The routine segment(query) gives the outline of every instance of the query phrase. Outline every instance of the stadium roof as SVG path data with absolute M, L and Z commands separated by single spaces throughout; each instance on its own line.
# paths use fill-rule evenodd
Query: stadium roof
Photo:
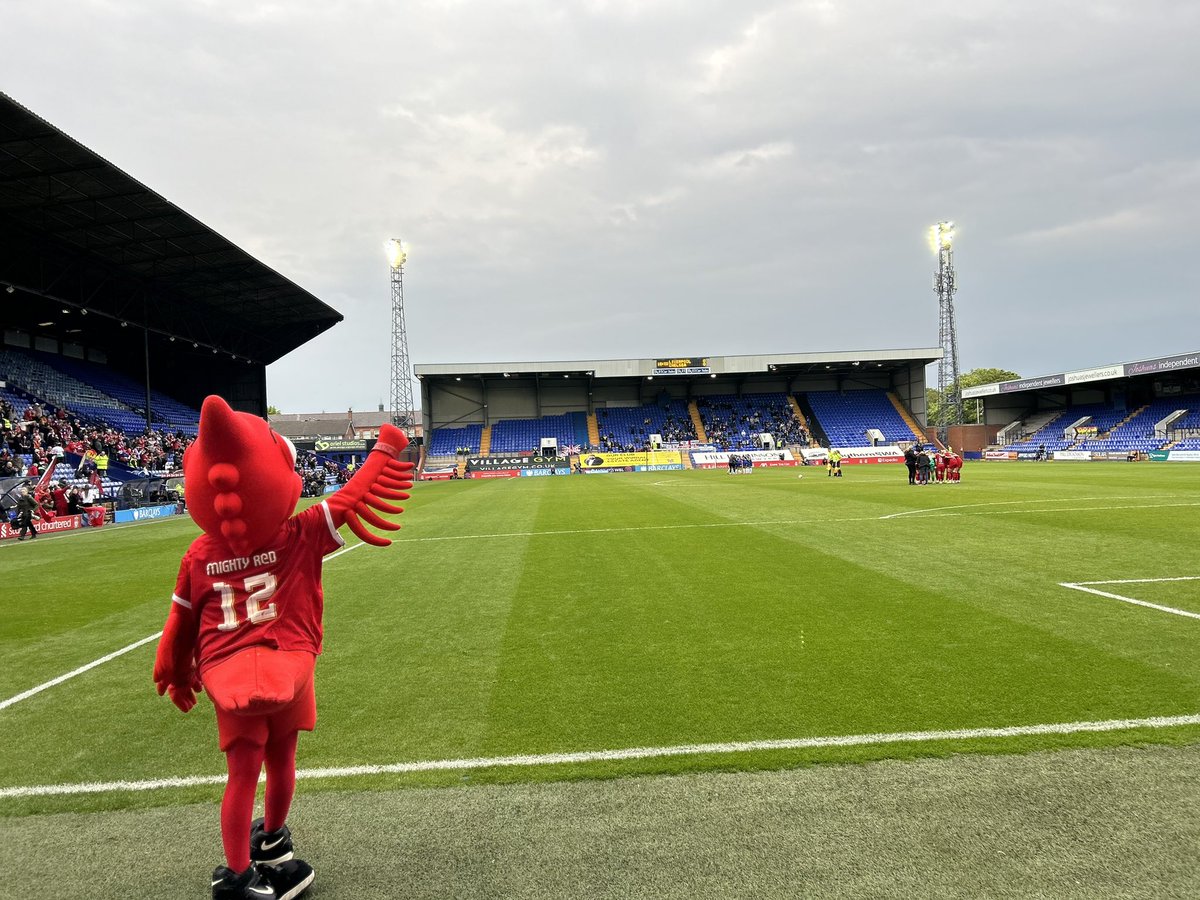
M 1182 370 L 1200 368 L 1200 352 L 1196 352 L 1123 363 L 1118 363 L 1105 366 L 990 384 L 964 389 L 962 395 L 966 399 L 1044 389 L 1098 381 L 1103 381 L 1174 372 Z
M 755 374 L 811 375 L 824 374 L 852 374 L 875 370 L 889 371 L 908 368 L 914 363 L 927 364 L 941 360 L 943 354 L 939 347 L 890 350 L 864 350 L 817 353 L 695 357 L 661 356 L 656 358 L 538 362 L 502 362 L 419 365 L 413 367 L 418 378 L 519 376 L 524 375 L 579 375 L 596 378 L 725 376 Z
M 341 314 L 8 96 L 0 92 L 0 279 L 24 293 L 5 305 L 5 325 L 31 327 L 51 306 L 96 314 L 86 322 L 92 335 L 125 322 L 266 365 L 341 321 Z

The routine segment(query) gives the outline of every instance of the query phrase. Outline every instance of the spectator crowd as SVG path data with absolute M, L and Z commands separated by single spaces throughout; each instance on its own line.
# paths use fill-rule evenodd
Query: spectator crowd
M 324 459 L 312 451 L 297 451 L 295 469 L 302 481 L 302 497 L 317 497 L 323 495 L 332 475 L 337 484 L 345 484 L 353 474 L 354 466 L 341 466 L 330 460 Z
M 38 477 L 43 473 L 52 458 L 71 453 L 80 455 L 86 461 L 80 467 L 80 478 L 94 471 L 102 477 L 106 475 L 109 466 L 115 463 L 133 471 L 158 472 L 177 470 L 181 466 L 183 452 L 192 440 L 181 432 L 147 430 L 141 434 L 131 435 L 108 426 L 83 422 L 63 409 L 31 402 L 18 417 L 12 401 L 0 397 L 0 478 L 20 476 Z M 32 458 L 27 466 L 22 458 L 27 456 Z
M 678 443 L 697 440 L 691 418 L 681 418 L 673 413 L 668 412 L 663 418 L 660 424 L 656 425 L 650 417 L 646 417 L 641 425 L 633 425 L 628 427 L 622 435 L 611 430 L 601 430 L 599 436 L 599 449 L 608 452 L 639 452 L 648 449 L 651 434 L 660 434 L 664 443 Z M 597 410 L 597 423 L 603 429 L 607 424 L 608 410 L 602 408 Z
M 755 436 L 764 433 L 772 435 L 777 446 L 792 444 L 810 446 L 811 435 L 796 417 L 791 407 L 785 400 L 779 402 L 777 406 L 768 406 L 746 413 L 740 411 L 734 403 L 715 397 L 698 397 L 696 401 L 709 441 L 715 446 L 725 448 L 735 448 L 745 444 L 756 443 Z

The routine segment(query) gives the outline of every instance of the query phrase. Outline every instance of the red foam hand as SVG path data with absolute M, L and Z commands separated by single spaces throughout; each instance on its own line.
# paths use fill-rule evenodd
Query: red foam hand
M 346 484 L 327 501 L 335 526 L 345 524 L 364 542 L 377 546 L 389 546 L 391 541 L 368 530 L 367 524 L 389 531 L 399 530 L 401 525 L 381 518 L 375 510 L 393 514 L 403 513 L 403 508 L 384 501 L 409 499 L 408 489 L 412 487 L 411 475 L 413 463 L 399 461 L 398 457 L 409 443 L 402 430 L 386 423 L 381 429 L 379 439 L 363 465 Z
M 202 690 L 202 686 L 197 675 L 190 684 L 182 685 L 171 684 L 167 686 L 167 691 L 171 700 L 181 711 L 185 713 L 195 706 L 197 701 L 197 693 Z
M 196 703 L 196 694 L 201 687 L 194 663 L 194 657 L 197 623 L 190 610 L 178 603 L 173 604 L 158 645 L 153 672 L 158 694 L 168 693 L 172 702 L 183 712 L 188 712 Z

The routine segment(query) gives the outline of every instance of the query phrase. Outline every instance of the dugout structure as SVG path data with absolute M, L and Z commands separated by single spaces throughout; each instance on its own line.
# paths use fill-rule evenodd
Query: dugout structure
M 926 418 L 926 366 L 942 358 L 940 347 L 886 350 L 699 357 L 659 356 L 654 358 L 464 364 L 435 364 L 414 366 L 420 384 L 424 434 L 429 435 L 435 429 L 491 424 L 504 419 L 529 419 L 574 412 L 593 413 L 600 408 L 640 406 L 659 402 L 664 395 L 673 400 L 689 401 L 700 396 L 725 396 L 764 392 L 798 393 L 823 390 L 881 389 L 894 392 L 922 425 Z
M 59 354 L 106 365 L 146 385 L 148 418 L 151 387 L 197 408 L 207 393 L 219 393 L 238 409 L 266 416 L 266 366 L 339 322 L 341 314 L 10 97 L 0 93 L 0 295 L 4 345 Z

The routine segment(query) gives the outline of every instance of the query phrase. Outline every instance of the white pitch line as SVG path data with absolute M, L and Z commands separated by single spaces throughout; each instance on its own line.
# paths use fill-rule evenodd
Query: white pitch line
M 460 534 L 396 539 L 393 543 L 400 544 L 510 538 L 539 537 L 673 530 L 748 527 L 770 527 L 790 525 L 831 524 L 878 521 L 893 519 L 900 515 L 913 515 L 917 513 L 933 513 L 922 518 L 947 517 L 961 517 L 963 513 L 939 513 L 934 509 L 922 509 L 900 514 L 838 518 L 784 519 L 653 525 L 535 531 Z M 1028 510 L 1003 510 L 982 512 L 978 515 L 1007 515 L 1027 513 L 1048 513 L 1162 508 L 1184 506 L 1200 506 L 1200 501 L 1186 503 L 1087 507 Z M 986 503 L 937 509 L 966 509 L 997 504 Z M 1066 500 L 1052 501 L 1012 501 L 1033 503 L 1050 502 L 1066 502 Z
M 794 750 L 865 746 L 898 743 L 917 743 L 1119 731 L 1143 728 L 1159 729 L 1200 724 L 1200 715 L 1188 715 L 932 731 L 915 731 L 652 747 L 560 753 L 420 761 L 380 765 L 303 769 L 296 772 L 297 779 L 326 779 L 358 776 L 509 767 L 526 767 L 764 751 Z M 174 788 L 225 784 L 226 775 L 172 777 L 152 780 L 76 783 L 0 788 L 0 799 L 145 791 Z
M 163 632 L 159 631 L 155 633 L 44 683 L 0 702 L 1 711 L 19 702 L 86 672 L 98 666 L 117 658 L 154 640 L 161 636 Z M 360 542 L 342 548 L 326 557 L 326 561 L 330 561 L 353 550 L 366 545 Z
M 1200 576 L 1180 576 L 1176 577 L 1149 578 L 1141 579 L 1124 579 L 1101 581 L 1085 581 L 1070 583 L 1076 585 L 1130 584 L 1141 583 L 1152 583 L 1186 581 L 1200 580 Z
M 1200 501 L 1193 502 L 1154 504 L 1136 504 L 1112 506 L 1072 507 L 1064 507 L 1049 509 L 1030 509 L 986 511 L 974 515 L 967 513 L 937 513 L 916 517 L 920 518 L 955 517 L 973 517 L 1034 514 L 1053 514 L 1067 512 L 1090 511 L 1104 511 L 1190 507 L 1200 506 Z
M 1058 583 L 1063 587 L 1091 594 L 1165 612 L 1176 615 L 1200 620 L 1200 614 L 1163 605 L 1157 604 L 1087 587 L 1082 583 Z
M 0 706 L 1 710 L 88 671 L 157 639 L 163 633 L 159 631 L 87 664 L 1 702 Z
M 402 539 L 394 541 L 398 544 L 505 538 L 534 537 L 650 531 L 736 527 L 809 524 L 817 520 L 777 520 L 737 521 L 639 526 L 626 526 L 601 528 L 495 533 L 463 534 Z M 876 517 L 836 520 L 837 521 L 871 521 Z
M 336 558 L 361 547 L 366 546 L 366 542 L 361 542 L 354 544 L 342 548 L 325 557 L 324 562 L 329 562 Z
M 1099 500 L 1142 500 L 1147 498 L 1141 495 L 1137 496 L 1078 497 L 1032 500 L 997 501 L 993 502 L 953 505 L 934 508 L 917 509 L 880 516 L 882 520 L 898 518 L 926 513 L 933 513 L 959 509 L 970 509 L 988 506 L 1017 505 L 1052 503 L 1081 502 Z

